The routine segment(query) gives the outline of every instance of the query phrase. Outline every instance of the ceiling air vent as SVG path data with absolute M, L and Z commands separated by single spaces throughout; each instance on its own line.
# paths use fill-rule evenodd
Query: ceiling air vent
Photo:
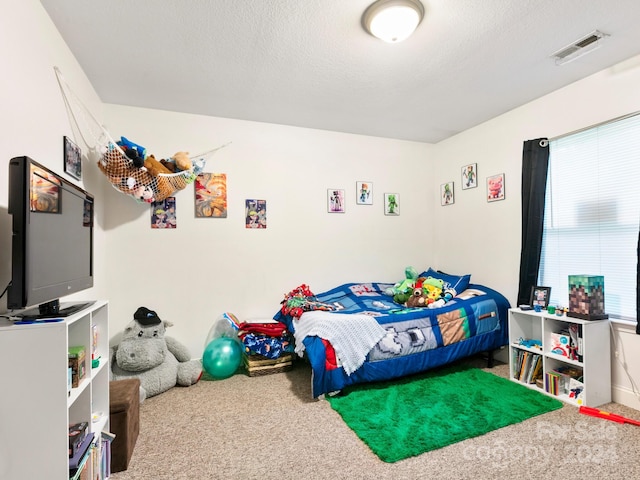
M 597 30 L 565 47 L 551 55 L 557 65 L 562 65 L 574 60 L 592 51 L 601 46 L 604 37 L 609 36 Z

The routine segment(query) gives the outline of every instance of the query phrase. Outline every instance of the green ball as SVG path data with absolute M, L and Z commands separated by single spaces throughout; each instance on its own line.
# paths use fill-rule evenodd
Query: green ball
M 242 347 L 238 341 L 228 337 L 221 337 L 213 340 L 207 345 L 204 351 L 202 361 L 204 370 L 215 379 L 224 379 L 233 375 L 239 368 L 242 358 Z

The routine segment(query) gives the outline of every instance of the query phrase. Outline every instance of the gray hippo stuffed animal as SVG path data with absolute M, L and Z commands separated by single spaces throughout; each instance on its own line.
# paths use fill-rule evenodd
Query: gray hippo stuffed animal
M 140 401 L 164 392 L 177 385 L 182 386 L 189 386 L 198 382 L 202 375 L 202 366 L 200 360 L 192 360 L 188 349 L 176 340 L 165 335 L 166 328 L 173 325 L 169 322 L 161 320 L 155 312 L 144 307 L 140 307 L 134 314 L 134 319 L 126 326 L 120 343 L 112 347 L 110 352 L 111 372 L 111 380 L 118 380 L 132 378 L 140 378 Z

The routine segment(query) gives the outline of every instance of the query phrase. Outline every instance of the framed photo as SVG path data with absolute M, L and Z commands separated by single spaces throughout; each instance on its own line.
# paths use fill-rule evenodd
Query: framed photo
M 461 174 L 461 180 L 462 190 L 467 189 L 474 188 L 478 186 L 477 181 L 477 164 L 473 163 L 462 167 Z
M 81 151 L 79 147 L 68 137 L 64 135 L 63 140 L 64 162 L 64 171 L 77 180 L 81 180 L 82 174 Z
M 357 192 L 356 203 L 362 205 L 373 205 L 373 200 L 372 183 L 367 181 L 358 181 L 356 186 Z
M 505 177 L 504 173 L 500 174 L 487 177 L 487 201 L 492 202 L 506 199 L 505 198 Z
M 542 286 L 536 286 L 532 288 L 531 298 L 530 301 L 530 305 L 534 307 L 539 305 L 542 309 L 546 309 L 549 303 L 550 294 L 551 288 Z
M 332 188 L 327 190 L 327 197 L 328 213 L 345 213 L 345 190 Z
M 454 198 L 454 183 L 455 182 L 451 181 L 440 185 L 440 191 L 441 205 L 444 206 L 454 204 L 455 199 Z
M 395 193 L 384 193 L 384 211 L 385 215 L 398 216 L 400 213 L 399 194 Z

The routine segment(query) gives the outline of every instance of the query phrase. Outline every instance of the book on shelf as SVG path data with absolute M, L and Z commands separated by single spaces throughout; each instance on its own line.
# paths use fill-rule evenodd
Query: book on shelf
M 69 458 L 69 469 L 77 469 L 89 450 L 89 448 L 94 438 L 94 434 L 87 434 L 79 447 L 76 452 L 73 456 Z
M 541 354 L 531 352 L 522 350 L 514 350 L 514 366 L 515 366 L 513 374 L 515 379 L 525 383 L 535 383 L 535 381 L 540 375 L 542 360 Z

